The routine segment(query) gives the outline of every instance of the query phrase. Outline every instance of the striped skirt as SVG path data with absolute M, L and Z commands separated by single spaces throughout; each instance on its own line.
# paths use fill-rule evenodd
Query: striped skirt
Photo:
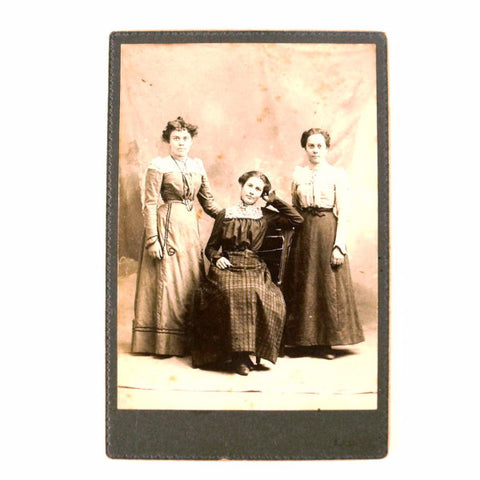
M 229 359 L 233 352 L 248 352 L 275 364 L 277 358 L 284 327 L 286 311 L 283 296 L 279 288 L 272 282 L 269 270 L 265 264 L 254 252 L 248 250 L 241 252 L 228 252 L 224 254 L 234 266 L 222 270 L 211 264 L 207 279 L 202 291 L 201 310 L 194 327 L 194 334 L 192 354 L 192 363 L 194 367 Z

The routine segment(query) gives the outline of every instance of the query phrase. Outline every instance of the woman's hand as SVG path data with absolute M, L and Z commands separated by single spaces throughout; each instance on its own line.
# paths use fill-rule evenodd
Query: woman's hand
M 162 250 L 160 244 L 158 240 L 157 239 L 154 243 L 147 248 L 147 251 L 150 256 L 155 259 L 161 260 L 163 256 Z
M 338 247 L 335 247 L 332 252 L 331 259 L 331 265 L 335 267 L 342 265 L 344 262 L 344 255 L 340 250 Z
M 219 269 L 225 269 L 231 266 L 233 266 L 231 262 L 226 258 L 225 257 L 221 257 L 217 260 L 216 265 Z
M 276 194 L 274 190 L 273 190 L 268 193 L 264 193 L 262 196 L 263 200 L 267 202 L 268 203 L 272 203 L 276 198 Z

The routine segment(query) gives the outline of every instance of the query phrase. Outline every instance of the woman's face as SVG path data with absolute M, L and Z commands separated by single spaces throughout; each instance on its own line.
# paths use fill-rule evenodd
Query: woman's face
M 245 182 L 241 189 L 241 199 L 243 203 L 247 205 L 251 205 L 255 204 L 262 194 L 265 185 L 263 181 L 259 177 L 252 176 Z
M 314 166 L 325 160 L 328 149 L 327 148 L 324 136 L 321 134 L 313 134 L 308 137 L 305 149 L 309 160 Z
M 192 138 L 188 130 L 185 129 L 181 130 L 175 130 L 171 132 L 170 137 L 169 146 L 170 144 L 170 153 L 174 158 L 178 159 L 185 158 L 188 154 L 192 144 Z

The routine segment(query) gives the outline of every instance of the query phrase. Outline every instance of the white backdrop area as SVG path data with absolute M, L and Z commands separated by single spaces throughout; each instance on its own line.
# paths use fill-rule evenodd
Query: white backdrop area
M 215 198 L 224 207 L 238 203 L 239 190 L 238 178 L 243 172 L 256 169 L 266 173 L 277 193 L 290 203 L 290 188 L 294 166 L 306 164 L 305 153 L 300 144 L 301 133 L 313 126 L 327 129 L 332 137 L 328 158 L 330 164 L 342 166 L 348 172 L 351 188 L 351 203 L 350 228 L 347 242 L 354 281 L 371 291 L 376 303 L 377 263 L 377 184 L 376 57 L 375 44 L 250 44 L 201 44 L 121 45 L 119 228 L 119 257 L 138 258 L 143 227 L 141 204 L 144 171 L 154 157 L 168 155 L 168 145 L 161 141 L 161 134 L 168 121 L 181 115 L 189 122 L 199 126 L 199 133 L 195 140 L 190 154 L 203 160 Z M 205 245 L 211 230 L 212 220 L 199 211 L 201 237 Z

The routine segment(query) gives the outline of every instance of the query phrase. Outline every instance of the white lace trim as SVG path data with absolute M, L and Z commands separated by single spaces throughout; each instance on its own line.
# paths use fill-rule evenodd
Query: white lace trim
M 232 207 L 226 208 L 225 219 L 259 219 L 263 217 L 263 215 L 261 207 L 254 205 L 247 205 L 239 204 Z

